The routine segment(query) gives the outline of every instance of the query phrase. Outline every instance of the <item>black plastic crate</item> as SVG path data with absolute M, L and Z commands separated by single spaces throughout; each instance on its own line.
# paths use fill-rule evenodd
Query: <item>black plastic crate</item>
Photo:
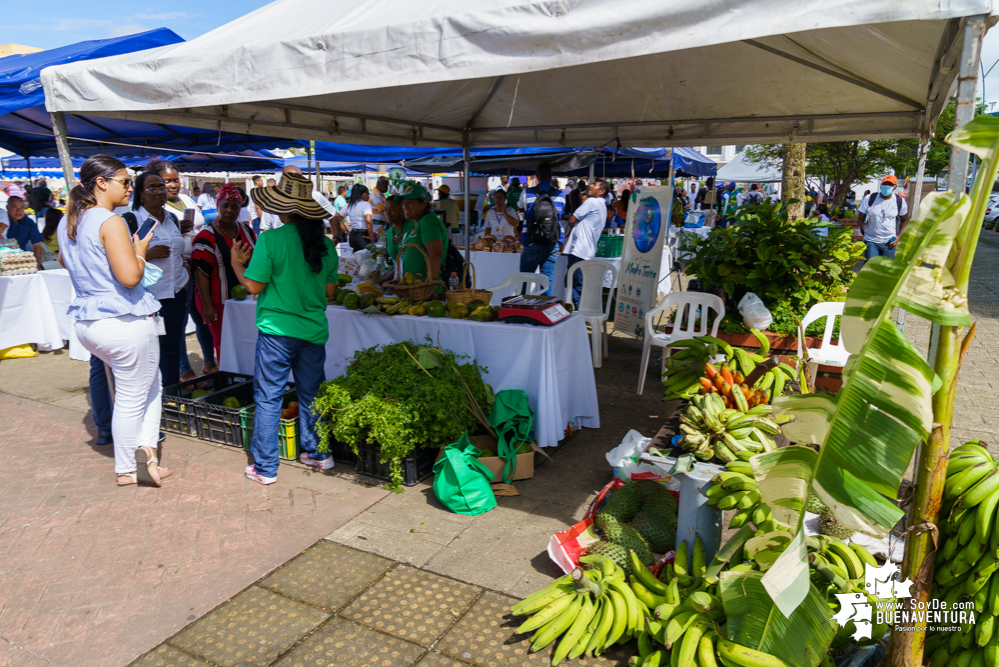
M 254 384 L 250 382 L 233 386 L 228 389 L 204 397 L 195 403 L 200 438 L 216 443 L 243 448 L 243 432 L 241 412 L 244 407 L 253 404 Z M 229 407 L 222 405 L 227 398 L 236 398 L 239 402 L 239 407 Z
M 198 437 L 200 433 L 196 407 L 201 399 L 239 384 L 252 383 L 253 377 L 249 375 L 220 371 L 164 388 L 162 398 L 161 429 L 194 437 Z M 207 395 L 194 399 L 190 397 L 198 390 L 208 391 Z
M 403 481 L 403 486 L 413 486 L 432 473 L 439 449 L 418 447 L 401 461 Z M 372 443 L 366 443 L 359 448 L 359 453 L 357 457 L 356 472 L 384 480 L 390 480 L 390 462 L 380 462 L 380 446 Z

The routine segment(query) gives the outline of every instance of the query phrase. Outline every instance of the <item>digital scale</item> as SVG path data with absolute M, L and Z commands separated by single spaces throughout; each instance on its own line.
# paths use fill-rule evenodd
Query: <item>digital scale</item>
M 508 322 L 551 326 L 571 316 L 565 308 L 555 296 L 535 296 L 522 295 L 518 296 L 507 297 L 502 300 L 498 320 Z

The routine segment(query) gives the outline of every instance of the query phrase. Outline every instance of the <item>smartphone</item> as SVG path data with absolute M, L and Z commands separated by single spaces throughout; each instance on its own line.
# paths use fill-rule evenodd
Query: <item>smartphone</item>
M 149 219 L 138 229 L 137 235 L 140 240 L 145 238 L 148 233 L 153 229 L 158 222 L 153 219 Z
M 184 212 L 183 219 L 185 222 L 189 222 L 193 223 L 195 220 L 195 209 L 191 208 L 187 208 Z

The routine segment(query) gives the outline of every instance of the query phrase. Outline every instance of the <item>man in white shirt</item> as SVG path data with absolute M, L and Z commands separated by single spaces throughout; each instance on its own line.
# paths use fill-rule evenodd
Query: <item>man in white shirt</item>
M 262 211 L 260 226 L 260 231 L 262 232 L 268 230 L 280 228 L 283 224 L 280 220 L 280 216 L 266 211 Z M 275 179 L 269 178 L 266 183 L 267 187 L 272 187 L 276 185 Z
M 567 255 L 567 271 L 571 272 L 573 266 L 577 263 L 594 258 L 599 237 L 606 225 L 607 207 L 605 196 L 609 190 L 609 184 L 603 179 L 597 179 L 589 187 L 587 199 L 574 211 L 569 220 L 569 229 L 562 247 L 562 254 Z M 575 308 L 579 307 L 582 288 L 582 274 L 578 271 L 573 277 L 572 301 Z
M 252 229 L 257 235 L 261 231 L 262 217 L 263 211 L 253 200 L 250 196 L 250 205 L 249 205 L 252 221 Z M 263 178 L 259 175 L 254 175 L 252 178 L 252 185 L 250 190 L 264 186 L 263 185 Z
M 879 191 L 862 199 L 858 209 L 859 228 L 866 244 L 865 260 L 877 256 L 884 256 L 893 260 L 898 236 L 905 230 L 908 220 L 907 200 L 894 192 L 898 182 L 894 175 L 888 175 L 883 178 Z

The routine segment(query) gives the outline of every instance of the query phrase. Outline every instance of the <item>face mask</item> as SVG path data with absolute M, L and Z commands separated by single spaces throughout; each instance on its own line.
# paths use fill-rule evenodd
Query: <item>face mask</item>
M 141 283 L 143 287 L 148 289 L 159 281 L 163 272 L 161 268 L 148 262 L 144 262 L 144 271 Z
M 894 186 L 888 185 L 881 185 L 880 192 L 883 197 L 890 197 L 894 190 Z

